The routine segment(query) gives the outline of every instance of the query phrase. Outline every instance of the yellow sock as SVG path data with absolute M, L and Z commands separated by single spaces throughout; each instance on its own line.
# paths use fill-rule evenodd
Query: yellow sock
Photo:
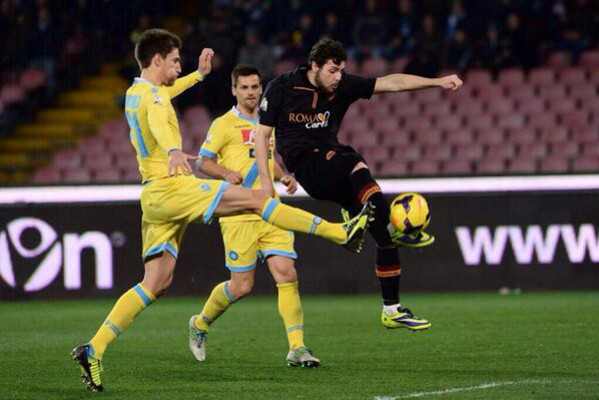
M 289 230 L 316 235 L 332 241 L 338 244 L 344 244 L 347 238 L 347 235 L 341 224 L 331 223 L 321 218 L 303 210 L 283 204 L 273 198 L 269 198 L 264 205 L 262 209 L 262 219 L 284 230 Z
M 224 313 L 235 300 L 229 290 L 228 287 L 229 282 L 225 281 L 215 286 L 201 313 L 199 318 L 196 318 L 195 323 L 196 328 L 204 330 L 208 330 L 211 323 L 213 322 Z
M 278 292 L 278 307 L 280 315 L 284 322 L 289 343 L 290 349 L 295 349 L 304 346 L 303 335 L 303 314 L 298 287 L 298 281 L 287 283 L 277 284 Z
M 100 360 L 108 344 L 118 337 L 133 321 L 138 314 L 155 300 L 155 296 L 139 283 L 121 296 L 116 303 L 108 316 L 93 338 L 90 341 L 93 353 L 91 355 Z

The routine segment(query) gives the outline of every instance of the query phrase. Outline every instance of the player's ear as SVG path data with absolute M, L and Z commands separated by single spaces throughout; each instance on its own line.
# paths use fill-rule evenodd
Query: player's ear
M 311 70 L 315 72 L 317 72 L 319 67 L 318 66 L 316 62 L 314 61 L 312 61 L 311 64 Z
M 156 67 L 160 67 L 163 61 L 163 59 L 159 53 L 156 53 L 152 58 L 152 64 L 156 66 Z
M 235 85 L 232 85 L 231 88 L 231 92 L 233 96 L 236 96 L 236 89 Z

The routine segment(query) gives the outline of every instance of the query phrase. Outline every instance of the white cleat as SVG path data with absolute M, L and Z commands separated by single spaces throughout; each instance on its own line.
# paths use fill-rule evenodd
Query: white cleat
M 195 327 L 195 321 L 200 315 L 193 315 L 189 321 L 189 346 L 190 350 L 196 359 L 201 362 L 205 360 L 207 332 L 206 330 L 199 329 Z

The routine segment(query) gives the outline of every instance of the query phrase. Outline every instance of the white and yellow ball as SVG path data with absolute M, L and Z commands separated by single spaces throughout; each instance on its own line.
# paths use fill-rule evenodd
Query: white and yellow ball
M 396 197 L 391 204 L 390 209 L 390 223 L 394 229 L 408 235 L 423 231 L 429 224 L 431 219 L 431 215 L 427 201 L 423 196 L 417 193 L 403 193 Z

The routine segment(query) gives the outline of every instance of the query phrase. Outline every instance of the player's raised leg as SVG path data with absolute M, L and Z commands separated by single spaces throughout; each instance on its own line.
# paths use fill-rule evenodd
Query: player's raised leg
M 159 255 L 150 259 L 145 263 L 145 272 L 143 281 L 130 289 L 119 298 L 111 311 L 94 336 L 88 343 L 77 347 L 72 352 L 74 360 L 79 364 L 83 381 L 91 391 L 102 391 L 103 387 L 100 374 L 102 369 L 101 362 L 104 353 L 107 346 L 124 332 L 138 315 L 167 290 L 172 280 L 176 259 L 169 251 L 164 251 Z
M 273 198 L 266 195 L 264 191 L 246 189 L 242 187 L 230 185 L 223 193 L 222 198 L 214 212 L 214 216 L 228 216 L 243 213 L 254 213 L 260 215 L 265 221 L 282 229 L 310 234 L 325 238 L 343 246 L 352 251 L 359 252 L 362 246 L 365 233 L 371 220 L 371 205 L 366 203 L 360 213 L 354 218 L 344 223 L 332 223 L 306 211 L 286 205 Z
M 403 327 L 413 330 L 423 330 L 431 327 L 431 322 L 413 315 L 409 310 L 401 307 L 399 294 L 401 273 L 401 267 L 399 253 L 396 245 L 393 241 L 387 227 L 389 223 L 389 206 L 379 186 L 372 176 L 364 162 L 357 163 L 350 176 L 350 181 L 357 200 L 360 204 L 371 202 L 374 206 L 374 219 L 367 229 L 376 242 L 376 257 L 375 272 L 380 281 L 381 293 L 383 301 L 383 310 L 381 319 L 384 326 L 391 329 Z

